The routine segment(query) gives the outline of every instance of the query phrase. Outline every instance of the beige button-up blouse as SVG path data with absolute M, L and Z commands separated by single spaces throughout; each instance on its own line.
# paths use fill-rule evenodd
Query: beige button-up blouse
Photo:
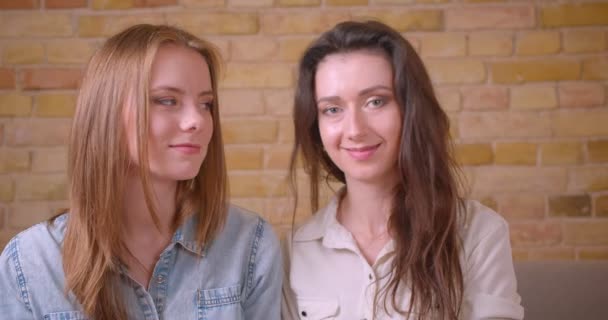
M 370 266 L 359 250 L 351 234 L 336 219 L 338 201 L 336 196 L 329 204 L 296 230 L 295 234 L 284 242 L 284 265 L 286 273 L 283 286 L 282 319 L 341 319 L 345 320 L 400 319 L 404 317 L 392 311 L 388 302 L 388 311 L 382 305 L 378 307 L 374 316 L 373 300 L 376 293 L 388 280 L 394 255 L 394 242 L 390 241 L 380 252 L 374 264 Z M 464 283 L 464 294 L 460 319 L 523 319 L 523 311 L 517 291 L 509 238 L 509 230 L 506 221 L 497 213 L 475 201 L 466 201 L 467 221 L 461 225 L 462 244 L 461 261 Z M 398 294 L 398 301 L 402 301 L 401 309 L 408 309 L 410 293 L 405 285 Z

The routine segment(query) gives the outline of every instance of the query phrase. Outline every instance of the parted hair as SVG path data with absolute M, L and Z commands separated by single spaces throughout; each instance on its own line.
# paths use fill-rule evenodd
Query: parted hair
M 142 24 L 133 26 L 109 38 L 92 57 L 87 65 L 79 92 L 69 140 L 68 157 L 69 206 L 67 227 L 62 249 L 63 266 L 66 280 L 66 291 L 74 294 L 87 316 L 97 320 L 127 320 L 127 314 L 119 291 L 118 282 L 126 248 L 122 239 L 122 219 L 125 188 L 130 163 L 124 124 L 125 107 L 129 106 L 134 109 L 139 165 L 139 175 L 144 191 L 146 202 L 156 226 L 160 227 L 150 180 L 148 156 L 148 140 L 149 86 L 152 63 L 160 46 L 168 44 L 190 48 L 198 52 L 209 66 L 214 97 L 211 113 L 214 128 L 206 157 L 197 175 L 191 180 L 178 182 L 176 194 L 176 218 L 173 224 L 174 231 L 190 213 L 197 216 L 197 240 L 202 245 L 212 240 L 224 223 L 227 210 L 227 176 L 219 116 L 217 93 L 218 72 L 220 62 L 218 52 L 213 45 L 183 30 L 171 26 Z
M 389 230 L 395 242 L 395 256 L 388 282 L 375 297 L 375 311 L 381 305 L 388 312 L 387 304 L 401 315 L 409 315 L 416 319 L 457 319 L 463 295 L 463 277 L 459 259 L 461 245 L 458 233 L 458 214 L 464 212 L 464 200 L 459 194 L 458 168 L 452 156 L 452 144 L 449 134 L 449 119 L 438 102 L 429 76 L 422 61 L 410 43 L 396 31 L 383 23 L 372 21 L 361 22 L 350 21 L 340 23 L 330 30 L 324 33 L 307 48 L 300 60 L 293 112 L 293 121 L 295 129 L 295 141 L 290 164 L 290 178 L 297 205 L 297 171 L 300 160 L 310 180 L 311 207 L 313 212 L 317 211 L 319 204 L 319 183 L 332 178 L 346 184 L 344 173 L 332 161 L 324 150 L 319 131 L 315 90 L 315 76 L 319 64 L 330 55 L 362 50 L 367 51 L 381 52 L 392 66 L 394 95 L 401 109 L 402 127 L 397 163 L 398 183 L 394 191 L 393 202 L 388 223 Z M 408 287 L 411 291 L 408 310 L 403 310 L 404 301 L 398 301 L 398 290 Z

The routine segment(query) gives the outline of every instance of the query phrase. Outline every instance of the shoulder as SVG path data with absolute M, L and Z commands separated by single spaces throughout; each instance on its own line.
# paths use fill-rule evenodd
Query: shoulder
M 61 283 L 63 274 L 61 248 L 67 216 L 63 215 L 55 219 L 53 223 L 45 222 L 37 224 L 21 232 L 11 239 L 0 256 L 0 286 L 0 290 L 6 290 L 5 286 L 12 287 L 20 293 L 21 300 L 29 307 L 29 291 L 40 286 L 45 286 L 45 290 L 50 291 L 48 282 Z
M 224 231 L 231 233 L 252 233 L 250 232 L 258 233 L 262 232 L 263 233 L 267 231 L 272 232 L 270 225 L 261 217 L 258 214 L 241 207 L 233 205 L 230 205 L 228 209 L 228 214 Z
M 225 227 L 218 239 L 219 241 L 216 249 L 224 248 L 219 251 L 225 256 L 228 251 L 242 258 L 247 271 L 246 276 L 247 287 L 251 288 L 254 277 L 254 273 L 281 265 L 280 245 L 277 237 L 270 224 L 257 214 L 243 208 L 232 205 L 229 208 L 228 216 Z M 239 259 L 233 258 L 232 263 Z
M 11 239 L 3 251 L 2 256 L 9 255 L 22 257 L 26 257 L 30 259 L 41 259 L 53 253 L 61 248 L 61 244 L 63 240 L 67 223 L 67 213 L 58 217 L 52 222 L 45 221 L 37 224 L 21 232 Z
M 492 209 L 474 200 L 467 200 L 465 203 L 465 209 L 461 218 L 463 218 L 460 228 L 460 233 L 463 240 L 463 244 L 465 251 L 469 251 L 473 249 L 486 239 L 491 236 L 495 238 L 505 238 L 508 242 L 509 236 L 509 227 L 507 221 L 500 215 Z
M 251 227 L 263 220 L 258 214 L 254 212 L 244 208 L 231 204 L 228 207 L 228 213 L 226 222 L 227 226 L 236 227 Z
M 225 225 L 219 236 L 220 241 L 227 241 L 233 245 L 237 243 L 251 243 L 255 246 L 260 244 L 268 246 L 274 246 L 278 249 L 278 239 L 270 224 L 257 214 L 248 210 L 231 204 L 228 209 L 228 214 Z
M 319 209 L 316 213 L 309 217 L 300 225 L 296 227 L 293 236 L 294 242 L 303 242 L 321 239 L 325 234 L 328 228 L 336 221 L 337 205 L 337 199 L 334 197 L 326 206 Z
M 309 270 L 310 261 L 319 261 L 323 264 L 327 261 L 328 255 L 332 256 L 332 251 L 327 249 L 323 244 L 325 236 L 333 234 L 331 233 L 336 231 L 336 226 L 337 222 L 335 217 L 336 211 L 336 205 L 330 202 L 328 205 L 318 210 L 316 213 L 309 217 L 302 223 L 294 228 L 294 230 L 289 232 L 282 237 L 281 248 L 284 263 L 287 270 L 292 268 L 305 270 Z M 307 262 L 302 263 L 302 259 Z
M 499 318 L 522 319 L 523 311 L 520 304 L 521 299 L 517 293 L 517 284 L 514 271 L 510 244 L 508 223 L 498 213 L 476 201 L 467 201 L 466 206 L 468 215 L 463 232 L 464 236 L 462 261 L 464 286 L 464 302 L 462 310 L 463 317 L 469 319 L 494 319 Z
M 475 200 L 465 200 L 465 212 L 463 229 L 468 233 L 473 233 L 477 234 L 482 233 L 487 233 L 497 229 L 508 228 L 508 223 L 502 216 L 492 209 Z
M 481 228 L 485 229 L 494 227 L 495 228 L 503 227 L 507 227 L 508 225 L 507 221 L 499 214 L 491 208 L 487 207 L 476 200 L 466 200 L 464 203 L 466 214 L 465 226 L 469 228 Z

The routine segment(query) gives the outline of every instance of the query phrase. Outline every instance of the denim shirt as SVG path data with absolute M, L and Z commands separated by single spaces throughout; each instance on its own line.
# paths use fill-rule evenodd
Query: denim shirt
M 249 319 L 280 320 L 280 310 L 282 266 L 278 241 L 270 226 L 258 216 L 231 205 L 225 226 L 212 242 L 201 248 L 195 240 L 196 218 L 191 217 L 177 230 L 168 246 L 162 253 L 155 267 L 147 290 L 123 272 L 118 276 L 122 295 L 121 300 L 125 306 L 129 319 Z M 5 319 L 25 319 L 66 320 L 86 319 L 80 305 L 72 294 L 65 294 L 65 278 L 62 266 L 61 246 L 67 223 L 68 213 L 56 218 L 54 224 L 40 223 L 19 234 L 10 241 L 0 256 L 0 318 Z

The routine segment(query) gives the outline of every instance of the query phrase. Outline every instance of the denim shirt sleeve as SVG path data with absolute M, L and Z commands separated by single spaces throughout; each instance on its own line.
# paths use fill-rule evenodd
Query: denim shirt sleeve
M 257 319 L 280 320 L 282 276 L 283 275 L 280 249 L 278 240 L 272 229 L 267 223 L 261 220 L 257 226 L 255 239 L 252 246 L 250 261 L 248 267 L 245 300 L 243 304 L 245 319 L 257 320 Z
M 18 238 L 14 237 L 8 244 L 0 256 L 0 315 L 6 319 L 33 319 L 33 315 L 29 303 L 28 294 L 23 273 L 22 272 L 19 258 L 18 245 Z

